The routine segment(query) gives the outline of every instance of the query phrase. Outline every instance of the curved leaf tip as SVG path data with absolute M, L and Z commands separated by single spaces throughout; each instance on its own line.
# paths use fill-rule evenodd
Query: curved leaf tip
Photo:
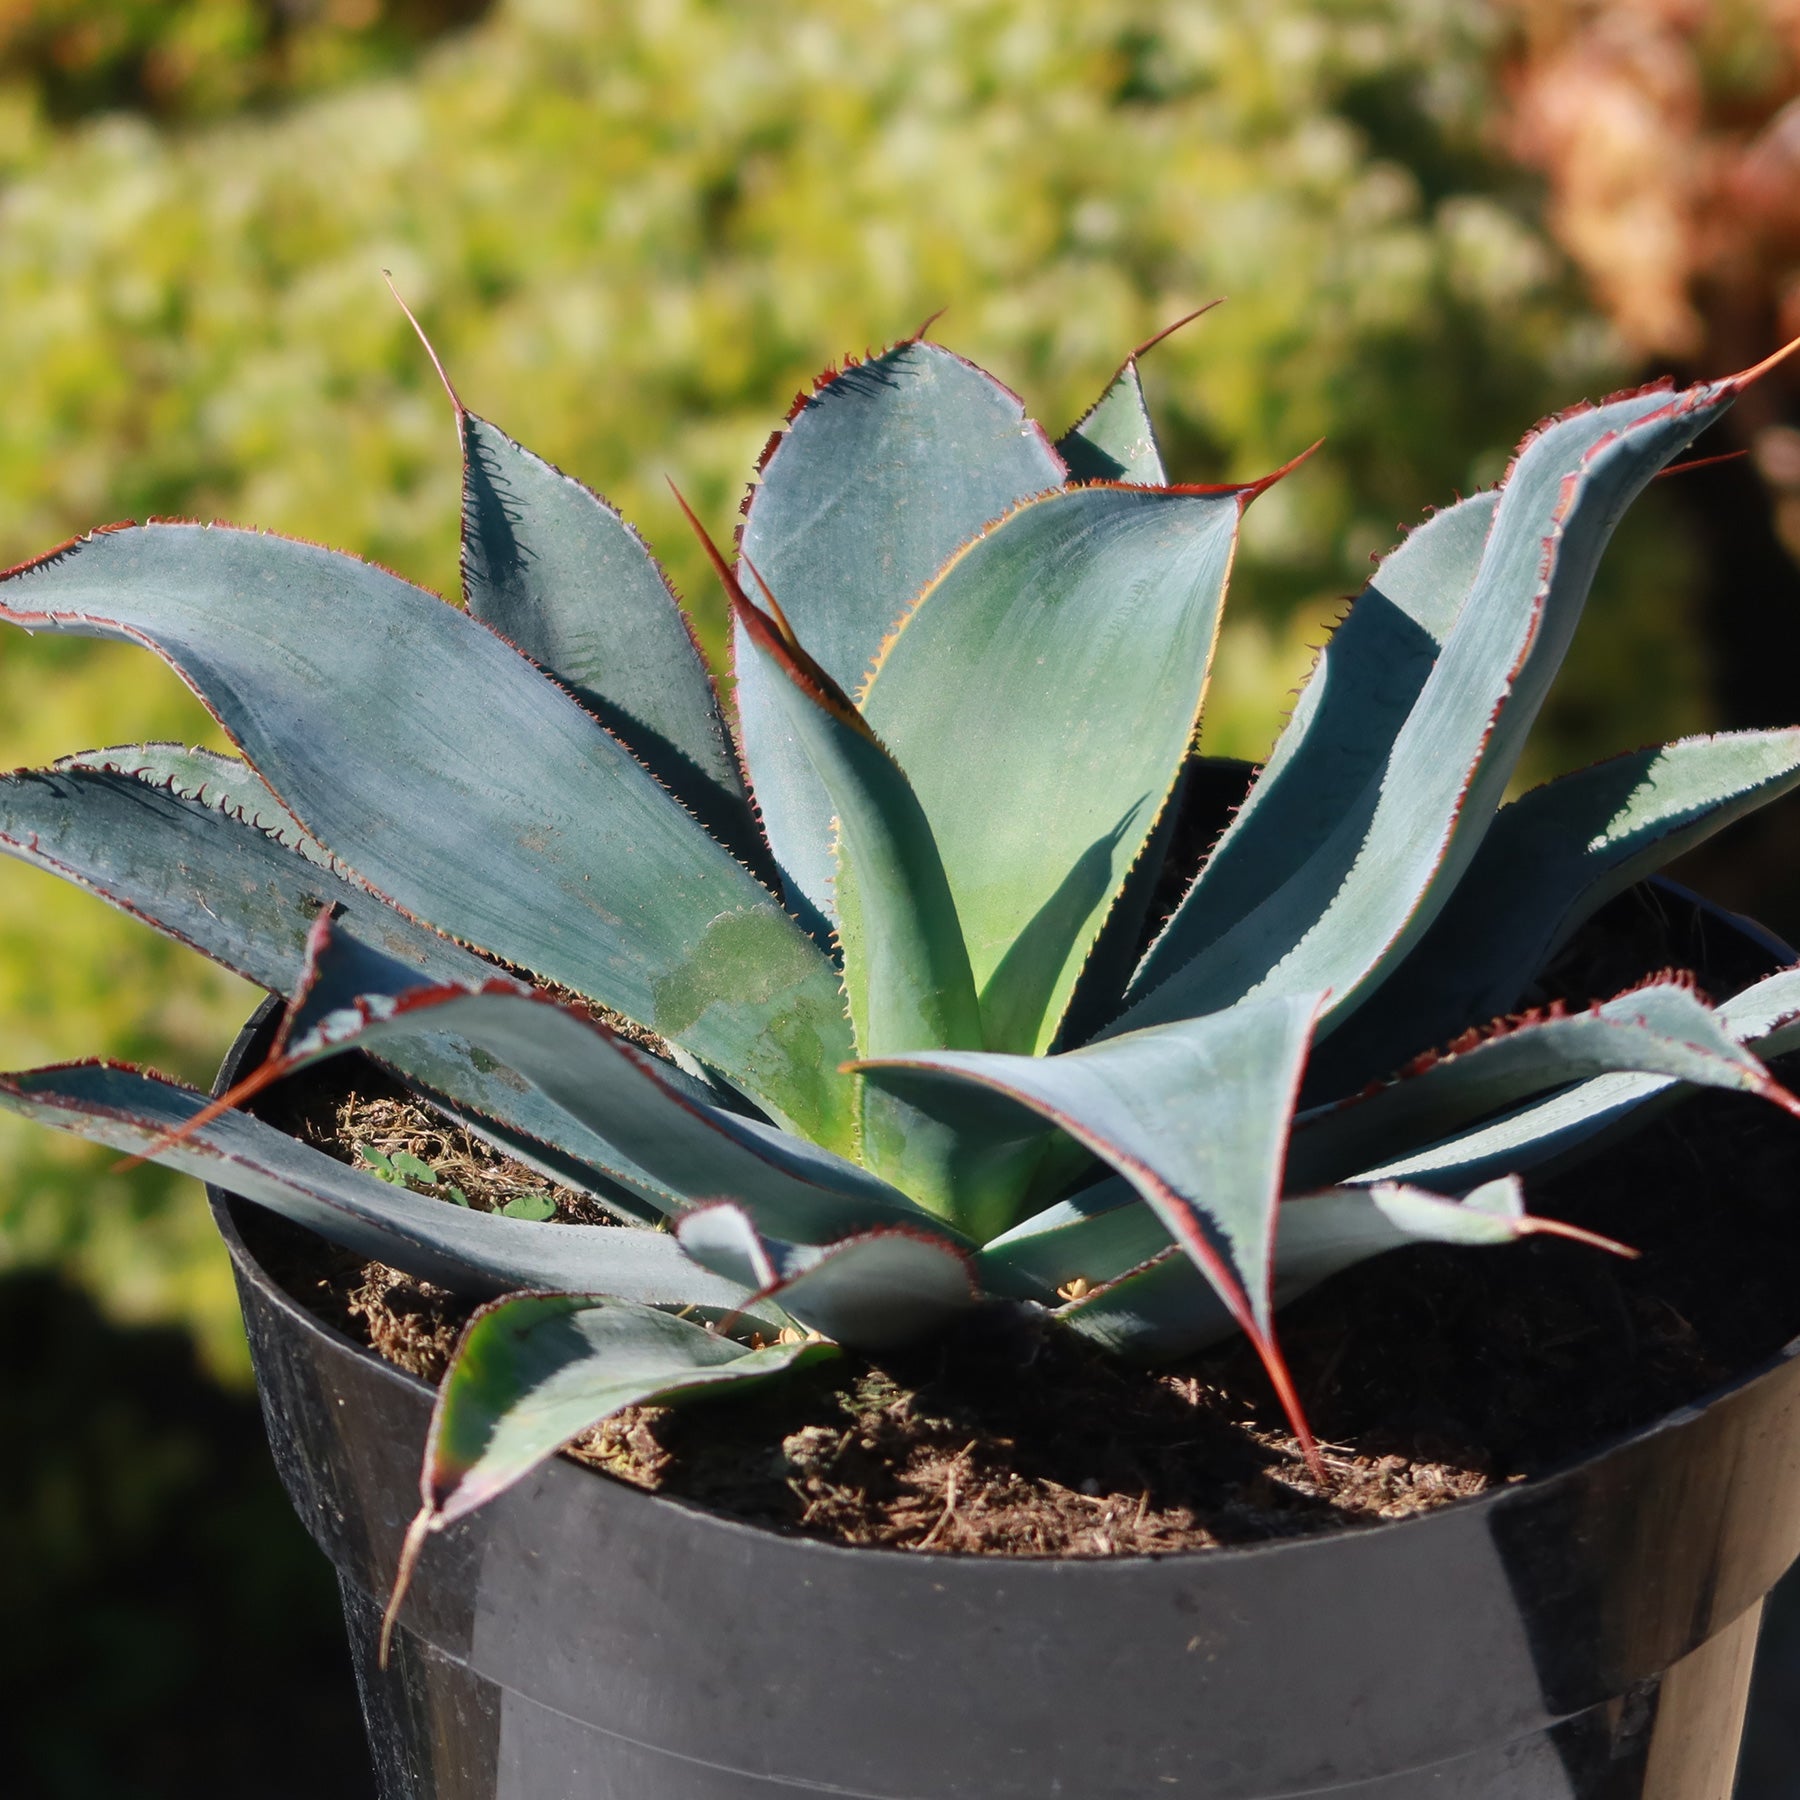
M 859 709 L 841 687 L 804 648 L 769 586 L 746 552 L 741 558 L 762 592 L 767 612 L 755 606 L 735 583 L 730 591 L 733 618 L 802 693 L 859 735 L 874 742 L 876 736 Z M 709 552 L 717 559 L 717 551 L 708 543 Z
M 1558 1237 L 1629 1260 L 1637 1260 L 1642 1253 L 1633 1247 L 1601 1234 L 1559 1219 L 1537 1215 L 1525 1215 L 1516 1221 L 1516 1229 L 1520 1235 L 1537 1235 Z
M 400 293 L 391 272 L 383 267 L 381 275 L 391 295 L 417 336 L 451 402 L 459 422 L 467 412 L 440 358 L 416 315 Z
M 1322 436 L 1279 467 L 1243 486 L 1242 504 L 1246 506 L 1299 468 L 1324 446 L 1325 440 Z
M 1754 365 L 1733 375 L 1721 378 L 1717 385 L 1741 392 L 1785 362 L 1800 348 L 1799 335 Z
M 893 1349 L 937 1332 L 981 1298 L 968 1256 L 945 1238 L 903 1225 L 881 1225 L 848 1233 L 824 1245 L 796 1245 L 765 1234 L 745 1209 L 729 1199 L 702 1203 L 684 1212 L 674 1226 L 678 1243 L 699 1266 L 752 1291 L 744 1305 L 772 1304 L 824 1339 L 866 1350 Z M 730 1331 L 736 1315 L 721 1320 L 721 1329 Z
M 669 1310 L 591 1293 L 523 1292 L 478 1309 L 466 1326 L 433 1407 L 421 1479 L 422 1508 L 408 1528 L 382 1630 L 383 1653 L 427 1538 L 490 1501 L 531 1473 L 581 1433 L 627 1406 L 670 1400 L 705 1389 L 742 1385 L 833 1353 L 832 1345 L 806 1340 L 750 1349 Z M 710 1320 L 718 1309 L 698 1309 Z
M 957 1087 L 971 1083 L 1005 1096 L 1053 1124 L 1119 1171 L 1155 1213 L 1256 1349 L 1315 1479 L 1325 1484 L 1323 1463 L 1273 1328 L 1271 1290 L 1279 1193 L 1294 1100 L 1323 995 L 1312 993 L 1284 997 L 1138 1032 L 1054 1057 L 947 1051 L 879 1059 L 862 1064 L 865 1081 Z
M 767 582 L 745 554 L 742 558 L 764 596 L 766 611 L 750 599 L 716 543 L 672 479 L 667 480 L 671 493 L 710 561 L 724 589 L 731 615 L 802 691 L 866 733 L 868 729 L 841 688 L 805 650 Z
M 1226 296 L 1220 295 L 1185 314 L 1157 330 L 1136 346 L 1125 360 L 1126 365 L 1139 360 L 1151 350 L 1191 323 L 1225 302 Z
M 916 343 L 925 341 L 931 328 L 949 309 L 948 302 L 927 316 L 905 342 Z

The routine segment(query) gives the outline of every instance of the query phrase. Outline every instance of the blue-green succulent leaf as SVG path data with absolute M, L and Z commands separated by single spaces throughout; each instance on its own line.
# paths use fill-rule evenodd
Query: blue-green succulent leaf
M 787 1275 L 765 1298 L 806 1326 L 847 1347 L 870 1351 L 898 1348 L 937 1335 L 975 1304 L 978 1297 L 964 1256 L 942 1239 L 900 1227 L 863 1231 L 810 1253 L 805 1266 Z
M 1330 844 L 1348 814 L 1373 803 L 1369 784 L 1379 776 L 1396 736 L 1416 702 L 1476 576 L 1500 495 L 1485 492 L 1432 515 L 1385 558 L 1324 647 L 1267 762 L 1133 980 L 1128 996 L 1141 999 L 1294 879 Z
M 937 1334 L 975 1303 L 978 1296 L 966 1255 L 942 1239 L 899 1227 L 861 1231 L 826 1245 L 796 1245 L 765 1235 L 745 1208 L 729 1201 L 690 1209 L 676 1224 L 675 1233 L 684 1251 L 709 1270 L 752 1290 L 760 1302 L 773 1303 L 804 1325 L 845 1346 L 872 1351 L 898 1347 Z
M 953 552 L 1021 500 L 1064 484 L 1066 468 L 1016 396 L 967 361 L 927 341 L 910 341 L 821 381 L 770 446 L 748 504 L 741 546 L 777 598 L 798 639 L 839 687 L 854 693 L 892 627 Z M 746 656 L 741 630 L 733 636 L 740 738 L 758 809 L 792 900 L 803 901 L 819 921 L 833 919 L 831 801 L 791 730 L 770 675 Z
M 1273 1338 L 1271 1276 L 1276 1210 L 1291 1113 L 1319 997 L 1291 996 L 1108 1040 L 1103 1044 L 1048 1057 L 946 1051 L 864 1066 L 866 1079 L 893 1083 L 922 1104 L 934 1085 L 976 1084 L 1010 1098 L 1055 1124 L 1117 1169 L 1152 1209 L 1255 1344 L 1303 1441 L 1304 1421 Z
M 1221 302 L 1214 300 L 1163 328 L 1133 350 L 1096 401 L 1056 444 L 1057 451 L 1068 466 L 1070 479 L 1079 482 L 1125 482 L 1146 486 L 1165 486 L 1167 475 L 1143 389 L 1139 364 L 1150 349 Z
M 833 884 L 847 1000 L 854 1036 L 865 1055 L 878 1045 L 980 1045 L 980 1018 L 961 931 L 930 827 L 906 777 L 843 690 L 799 642 L 772 592 L 746 557 L 745 562 L 770 611 L 751 601 L 713 542 L 688 511 L 728 593 L 743 662 L 768 677 L 768 691 L 833 807 Z
M 1778 970 L 1718 1004 L 1716 1013 L 1734 1040 L 1750 1049 L 1765 1061 L 1800 1048 L 1800 967 Z
M 1121 482 L 1150 487 L 1165 486 L 1167 475 L 1144 393 L 1136 355 L 1125 362 L 1098 400 L 1055 445 L 1067 466 L 1070 480 L 1080 482 Z
M 772 622 L 740 594 L 734 596 L 734 612 L 749 658 L 767 673 L 793 733 L 825 785 L 834 809 L 839 928 L 850 1014 L 860 1056 L 881 1055 L 912 1048 L 981 1048 L 980 1013 L 957 913 L 929 823 L 905 775 L 851 702 L 798 647 L 788 645 Z
M 351 1250 L 466 1294 L 487 1295 L 522 1286 L 598 1289 L 647 1302 L 731 1307 L 748 1303 L 747 1291 L 693 1266 L 668 1234 L 640 1228 L 529 1222 L 447 1204 L 354 1169 L 247 1114 L 227 1111 L 169 1143 L 210 1107 L 206 1095 L 160 1078 L 106 1064 L 80 1064 L 0 1075 L 0 1108 L 182 1171 L 268 1208 Z
M 61 876 L 274 993 L 289 991 L 301 976 L 310 928 L 320 909 L 335 910 L 368 942 L 437 979 L 481 979 L 494 966 L 285 845 L 260 825 L 134 774 L 62 766 L 0 777 L 0 851 Z
M 1417 941 L 1468 866 L 1500 801 L 1525 739 L 1578 620 L 1597 559 L 1627 503 L 1664 465 L 1727 408 L 1743 383 L 1737 378 L 1677 392 L 1649 390 L 1549 423 L 1526 441 L 1506 479 L 1474 581 L 1410 710 L 1381 757 L 1379 770 L 1303 865 L 1266 899 L 1149 987 L 1116 1028 L 1123 1030 L 1225 1006 L 1245 996 L 1329 989 L 1324 1030 L 1348 1015 Z
M 851 1046 L 834 967 L 753 877 L 678 806 L 631 754 L 560 688 L 481 623 L 375 567 L 309 545 L 227 528 L 157 524 L 87 537 L 8 576 L 0 587 L 0 618 L 36 629 L 121 638 L 155 649 L 204 698 L 260 774 L 309 832 L 377 891 L 445 932 L 614 1008 L 721 1069 L 768 1109 L 818 1141 L 848 1148 L 853 1132 L 850 1084 L 836 1072 Z
M 1431 1144 L 1546 1091 L 1614 1073 L 1666 1076 L 1703 1086 L 1753 1093 L 1799 1112 L 1800 1105 L 1732 1035 L 1724 1021 L 1689 988 L 1667 980 L 1629 991 L 1589 1011 L 1529 1019 L 1497 1035 L 1451 1052 L 1380 1090 L 1302 1116 L 1293 1134 L 1287 1178 L 1297 1188 L 1389 1169 L 1397 1157 L 1412 1162 L 1412 1146 Z
M 1156 828 L 1127 879 L 1079 977 L 1054 1048 L 1068 1049 L 1092 1040 L 1119 1014 L 1130 979 L 1146 950 L 1146 928 L 1153 918 L 1164 922 L 1181 893 L 1175 884 L 1186 878 L 1235 813 L 1257 772 L 1257 766 L 1242 759 L 1195 754 L 1190 754 Z
M 94 771 L 128 775 L 185 799 L 192 799 L 257 829 L 312 862 L 330 867 L 330 854 L 313 839 L 246 762 L 206 749 L 162 741 L 97 749 L 58 758 L 51 766 L 51 772 Z
M 759 667 L 834 807 L 836 917 L 848 1007 L 859 1054 L 878 1055 L 918 1048 L 981 1048 L 982 1021 L 959 920 L 929 823 L 906 777 L 843 691 L 773 619 L 750 601 L 714 549 L 714 558 L 731 597 L 743 664 Z M 941 1217 L 959 1217 L 959 1134 L 866 1083 L 862 1093 L 862 1161 Z
M 253 827 L 209 806 L 130 775 L 71 768 L 0 777 L 0 851 L 57 874 L 274 993 L 292 992 L 306 970 L 309 934 L 321 912 L 335 914 L 340 931 L 410 970 L 412 980 L 477 984 L 494 972 L 492 965 Z M 518 1077 L 454 1038 L 429 1034 L 380 1045 L 376 1058 L 474 1131 L 555 1180 L 590 1193 L 615 1212 L 645 1222 L 673 1209 L 678 1198 Z M 708 1098 L 703 1089 L 664 1065 L 665 1080 Z
M 800 1263 L 796 1246 L 768 1237 L 742 1207 L 730 1201 L 702 1202 L 689 1210 L 674 1232 L 685 1253 L 702 1266 L 752 1292 L 767 1293 Z
M 1335 1189 L 1282 1202 L 1274 1279 L 1274 1305 L 1283 1307 L 1337 1273 L 1406 1244 L 1429 1242 L 1474 1247 L 1511 1243 L 1533 1232 L 1567 1229 L 1526 1215 L 1517 1179 L 1505 1177 L 1459 1201 L 1397 1182 Z M 1136 1268 L 1063 1305 L 1055 1315 L 1062 1323 L 1110 1351 L 1142 1361 L 1163 1361 L 1190 1354 L 1231 1335 L 1236 1324 L 1190 1263 L 1170 1245 Z
M 1487 1180 L 1501 1170 L 1549 1170 L 1577 1163 L 1643 1123 L 1651 1110 L 1701 1091 L 1699 1084 L 1670 1074 L 1614 1073 L 1596 1076 L 1365 1171 L 1364 1178 L 1417 1180 L 1457 1191 Z M 1763 1060 L 1800 1049 L 1800 969 L 1786 969 L 1766 978 L 1718 1005 L 1714 1016 L 1734 1043 Z
M 1127 875 L 1075 981 L 1051 1046 L 1053 1050 L 1073 1048 L 1088 1041 L 1118 1013 L 1127 981 L 1138 960 L 1147 923 L 1181 819 L 1186 794 L 1196 766 L 1208 760 L 1192 754 L 1186 760 L 1160 816 Z
M 986 1043 L 995 1050 L 1041 1053 L 1053 1042 L 1080 972 L 1187 759 L 1204 693 L 1241 511 L 1253 489 L 1205 493 L 1109 486 L 1067 490 L 1024 504 L 969 545 L 934 581 L 885 648 L 862 705 L 869 722 L 906 772 L 931 824 L 955 900 L 980 997 Z
M 419 985 L 408 969 L 322 935 L 318 963 L 327 973 L 319 999 L 313 982 L 304 989 L 279 1051 L 257 1080 L 344 1052 L 436 1030 L 461 1038 L 531 1083 L 541 1094 L 683 1201 L 727 1195 L 741 1202 L 769 1230 L 802 1241 L 818 1241 L 863 1225 L 906 1222 L 943 1234 L 944 1228 L 896 1190 L 857 1165 L 788 1132 L 708 1103 L 654 1057 L 574 1006 L 501 978 L 476 987 Z M 330 973 L 335 955 L 349 964 L 343 976 Z
M 385 1667 L 390 1635 L 427 1536 L 486 1504 L 537 1468 L 581 1433 L 629 1405 L 666 1404 L 694 1394 L 747 1387 L 790 1369 L 837 1354 L 833 1345 L 802 1341 L 751 1349 L 696 1319 L 601 1295 L 517 1294 L 481 1310 L 469 1321 L 435 1400 L 421 1476 L 422 1508 L 408 1529 L 380 1635 L 377 1657 Z
M 1094 1286 L 1132 1270 L 1174 1244 L 1168 1229 L 1123 1176 L 1113 1175 L 1038 1211 L 980 1247 L 972 1261 L 983 1290 L 1055 1305 L 1061 1289 L 1078 1280 Z
M 518 1294 L 483 1309 L 471 1319 L 439 1391 L 427 1444 L 423 1494 L 434 1525 L 443 1526 L 488 1502 L 573 1438 L 625 1406 L 666 1402 L 710 1388 L 737 1387 L 833 1354 L 832 1346 L 815 1343 L 777 1344 L 755 1351 L 702 1323 L 603 1294 Z
M 749 859 L 759 855 L 760 843 L 709 672 L 664 573 L 637 533 L 601 498 L 473 413 L 459 413 L 464 455 L 462 570 L 469 609 L 567 687 L 715 836 Z
M 1323 1048 L 1312 1076 L 1339 1092 L 1390 1073 L 1404 1060 L 1519 1007 L 1530 983 L 1577 928 L 1612 897 L 1738 818 L 1800 784 L 1800 729 L 1695 738 L 1619 756 L 1536 787 L 1501 809 L 1456 890 L 1426 933 L 1366 1006 Z

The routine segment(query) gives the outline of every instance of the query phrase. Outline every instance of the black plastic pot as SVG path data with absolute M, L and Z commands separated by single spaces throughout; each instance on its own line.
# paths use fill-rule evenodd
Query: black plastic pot
M 1800 1340 L 1763 1369 L 1560 1472 L 1401 1522 L 1297 1541 L 1152 1558 L 1034 1561 L 849 1550 L 760 1530 L 620 1485 L 560 1459 L 427 1547 L 385 1672 L 372 1647 L 417 1485 L 431 1390 L 322 1326 L 271 1283 L 234 1228 L 234 1199 L 211 1198 L 234 1263 L 275 1461 L 300 1516 L 339 1573 L 383 1800 L 747 1800 L 804 1793 L 872 1800 L 1226 1800 L 1328 1794 L 1384 1800 L 1727 1800 L 1763 1598 L 1800 1547 Z

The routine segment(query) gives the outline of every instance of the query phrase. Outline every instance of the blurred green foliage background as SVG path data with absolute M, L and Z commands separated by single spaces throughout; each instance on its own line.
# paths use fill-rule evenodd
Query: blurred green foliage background
M 1633 368 L 1542 229 L 1538 191 L 1491 147 L 1498 18 L 1467 0 L 681 0 L 9 0 L 0 25 L 0 562 L 18 561 L 100 521 L 151 515 L 224 516 L 353 549 L 454 596 L 459 469 L 449 403 L 379 275 L 390 268 L 469 404 L 619 503 L 663 552 L 716 650 L 722 611 L 663 482 L 673 476 L 717 530 L 730 526 L 752 461 L 793 396 L 828 360 L 903 336 L 941 307 L 934 334 L 1015 385 L 1054 432 L 1084 409 L 1134 342 L 1218 294 L 1229 302 L 1154 351 L 1146 372 L 1177 479 L 1255 476 L 1323 435 L 1325 451 L 1250 511 L 1205 739 L 1211 750 L 1260 756 L 1317 641 L 1378 553 L 1429 506 L 1499 477 L 1513 442 L 1546 410 L 1615 387 Z M 205 1081 L 253 999 L 247 988 L 43 876 L 0 865 L 0 1009 L 8 1066 L 105 1051 Z M 224 1263 L 195 1190 L 153 1170 L 122 1178 L 74 1141 L 0 1125 L 0 1269 L 55 1268 L 117 1324 L 178 1323 L 217 1380 L 241 1383 L 245 1365 Z M 1707 674 L 1683 610 L 1693 559 L 1680 517 L 1654 491 L 1620 541 L 1547 721 L 1539 773 L 1708 722 Z M 15 764 L 144 736 L 218 741 L 194 701 L 140 652 L 12 635 L 0 644 L 0 759 Z

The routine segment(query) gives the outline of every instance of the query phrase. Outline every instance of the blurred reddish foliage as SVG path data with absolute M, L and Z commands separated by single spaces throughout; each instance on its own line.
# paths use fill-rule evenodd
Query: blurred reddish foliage
M 1546 178 L 1549 225 L 1646 371 L 1708 377 L 1751 365 L 1800 334 L 1800 0 L 1497 0 L 1512 26 L 1501 71 L 1503 149 Z M 1674 482 L 1670 498 L 1687 512 L 1701 555 L 1693 611 L 1721 725 L 1758 727 L 1793 719 L 1793 669 L 1800 656 L 1800 362 L 1792 358 L 1746 394 L 1701 450 L 1749 449 L 1752 461 L 1712 467 Z M 1723 862 L 1696 877 L 1800 940 L 1800 812 L 1780 806 L 1713 854 Z
M 1800 333 L 1800 0 L 1501 0 L 1515 27 L 1503 72 L 1505 148 L 1548 180 L 1550 224 L 1628 344 L 1646 358 L 1711 373 L 1748 365 Z M 1759 434 L 1800 396 L 1800 381 L 1791 370 L 1746 407 L 1743 424 L 1776 486 L 1800 488 L 1800 435 L 1763 444 Z

